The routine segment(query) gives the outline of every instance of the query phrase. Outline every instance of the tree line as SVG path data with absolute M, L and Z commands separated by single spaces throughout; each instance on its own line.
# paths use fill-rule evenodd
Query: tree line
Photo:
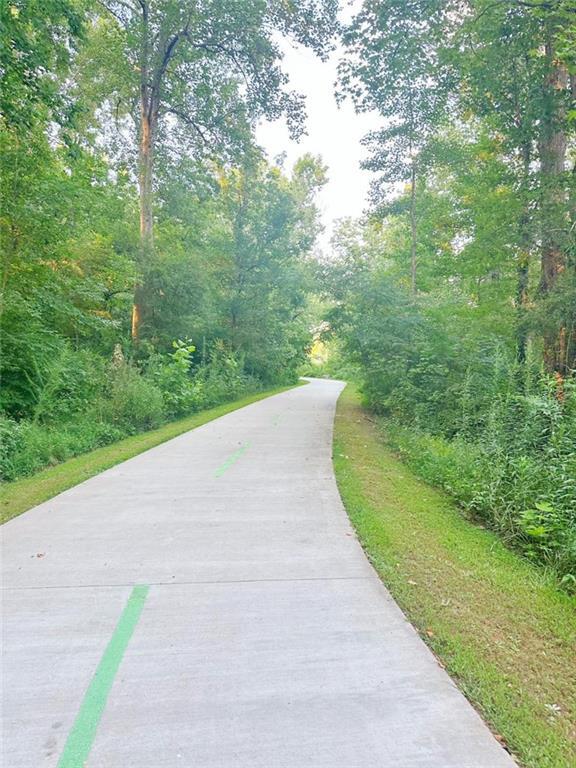
M 307 293 L 312 278 L 308 255 L 320 226 L 314 196 L 327 179 L 321 159 L 305 155 L 290 169 L 265 157 L 254 137 L 258 119 L 285 119 L 295 137 L 304 129 L 305 105 L 284 74 L 278 41 L 282 36 L 313 50 L 322 59 L 332 50 L 336 25 L 336 0 L 307 0 L 293 4 L 255 0 L 45 0 L 12 0 L 2 5 L 2 42 L 0 56 L 0 137 L 2 158 L 1 401 L 0 474 L 8 480 L 106 442 L 258 387 L 294 380 L 309 343 Z
M 359 379 L 367 404 L 386 418 L 388 439 L 424 477 L 448 489 L 475 515 L 533 558 L 551 566 L 572 586 L 576 583 L 576 15 L 573 0 L 364 0 L 349 23 L 338 24 L 338 0 L 182 0 L 13 0 L 2 6 L 0 109 L 2 211 L 0 471 L 5 480 L 266 384 L 294 380 L 310 346 L 312 326 L 328 328 L 331 372 Z M 315 197 L 328 173 L 319 157 L 303 156 L 291 170 L 265 157 L 254 137 L 258 119 L 285 119 L 294 138 L 303 132 L 306 108 L 282 69 L 281 38 L 309 47 L 322 59 L 342 43 L 336 96 L 381 116 L 381 127 L 365 137 L 366 167 L 375 174 L 367 215 L 339 223 L 330 253 L 318 262 L 309 255 L 320 226 Z
M 339 96 L 352 99 L 359 111 L 373 110 L 382 117 L 382 126 L 365 137 L 366 167 L 374 172 L 370 213 L 361 221 L 343 221 L 334 240 L 334 254 L 323 266 L 332 336 L 338 336 L 340 364 L 356 366 L 367 402 L 389 419 L 387 438 L 426 478 L 447 488 L 470 510 L 532 556 L 558 569 L 567 584 L 576 585 L 576 32 L 576 6 L 569 0 L 501 0 L 367 0 L 342 34 L 347 49 L 340 65 Z

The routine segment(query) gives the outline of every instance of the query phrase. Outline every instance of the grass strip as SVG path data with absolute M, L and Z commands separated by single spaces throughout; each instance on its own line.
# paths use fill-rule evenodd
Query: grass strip
M 39 472 L 32 476 L 3 484 L 0 488 L 0 523 L 4 523 L 12 518 L 99 473 L 181 434 L 247 405 L 293 388 L 293 385 L 266 390 L 199 412 L 180 420 L 168 423 L 157 429 L 129 437 L 112 444 L 81 455 Z
M 418 479 L 386 446 L 380 425 L 362 409 L 356 389 L 349 385 L 339 399 L 334 432 L 334 466 L 342 499 L 367 555 L 398 603 L 455 681 L 522 765 L 532 768 L 572 768 L 576 763 L 576 600 L 559 590 L 553 577 L 506 548 L 495 534 L 467 520 L 452 499 Z

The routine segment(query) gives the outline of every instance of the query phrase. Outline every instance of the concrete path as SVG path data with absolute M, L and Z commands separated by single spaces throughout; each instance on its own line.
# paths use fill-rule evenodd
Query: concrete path
M 514 765 L 408 623 L 371 568 L 355 538 L 338 495 L 331 464 L 331 433 L 339 382 L 314 381 L 309 385 L 263 400 L 177 438 L 107 471 L 3 526 L 3 648 L 3 768 L 178 768 L 510 768 Z

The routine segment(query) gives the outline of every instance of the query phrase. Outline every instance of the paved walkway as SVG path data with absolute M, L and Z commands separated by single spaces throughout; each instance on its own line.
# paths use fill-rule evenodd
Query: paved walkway
M 331 438 L 334 408 L 341 384 L 315 380 L 310 384 L 264 400 L 181 436 L 103 473 L 3 526 L 4 697 L 4 768 L 178 768 L 510 768 L 514 765 L 414 631 L 373 572 L 355 538 L 340 501 L 331 466 Z

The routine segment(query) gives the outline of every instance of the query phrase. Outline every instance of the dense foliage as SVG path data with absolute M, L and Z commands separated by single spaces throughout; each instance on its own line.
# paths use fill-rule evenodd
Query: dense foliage
M 288 90 L 275 35 L 285 34 L 325 56 L 335 25 L 333 0 L 308 0 L 294 8 L 274 3 L 137 1 L 119 2 L 12 0 L 2 6 L 0 151 L 2 155 L 2 267 L 0 309 L 1 354 L 0 477 L 10 480 L 67 457 L 268 384 L 293 381 L 309 343 L 306 296 L 310 276 L 307 258 L 319 226 L 313 195 L 326 179 L 321 161 L 306 155 L 290 171 L 266 160 L 254 140 L 254 122 L 259 116 L 286 117 L 296 134 L 304 117 L 302 98 Z
M 449 489 L 460 501 L 531 556 L 552 565 L 570 583 L 576 583 L 576 18 L 573 0 L 409 0 L 365 0 L 344 32 L 338 95 L 382 116 L 382 127 L 366 137 L 366 167 L 375 173 L 370 214 L 364 221 L 343 221 L 316 283 L 309 255 L 319 228 L 314 199 L 327 174 L 319 159 L 305 155 L 291 170 L 267 160 L 254 141 L 254 126 L 259 117 L 285 118 L 294 137 L 303 130 L 304 110 L 283 72 L 279 35 L 300 43 L 324 59 L 334 42 L 337 0 L 301 0 L 295 3 L 223 0 L 46 0 L 13 0 L 2 6 L 0 61 L 1 241 L 0 476 L 10 480 L 75 454 L 267 384 L 293 380 L 311 344 L 322 358 L 321 337 L 329 328 L 332 369 L 361 376 L 367 403 L 389 420 L 388 436 L 426 478 Z M 331 307 L 322 324 L 317 294 Z
M 341 94 L 352 96 L 359 109 L 377 109 L 385 120 L 383 128 L 367 137 L 367 167 L 376 172 L 372 214 L 365 222 L 343 222 L 334 240 L 334 256 L 324 264 L 323 279 L 333 304 L 329 316 L 331 331 L 343 343 L 348 360 L 358 365 L 367 403 L 388 418 L 388 438 L 426 478 L 450 490 L 463 504 L 532 556 L 556 568 L 569 586 L 576 585 L 576 236 L 575 224 L 576 176 L 576 12 L 571 2 L 408 2 L 393 0 L 367 0 L 344 34 L 348 52 L 341 66 Z

